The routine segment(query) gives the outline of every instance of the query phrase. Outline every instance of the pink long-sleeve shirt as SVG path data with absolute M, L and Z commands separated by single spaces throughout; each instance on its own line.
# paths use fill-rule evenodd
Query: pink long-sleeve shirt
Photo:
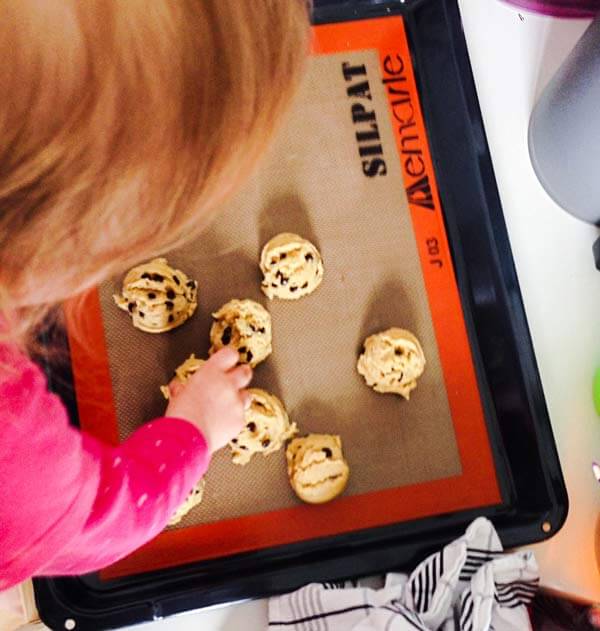
M 206 470 L 210 457 L 206 441 L 200 431 L 188 421 L 174 418 L 160 418 L 147 423 L 118 447 L 110 446 L 70 426 L 65 408 L 58 397 L 48 392 L 45 377 L 38 367 L 25 357 L 6 347 L 0 346 L 0 591 L 34 575 L 80 574 L 100 569 L 123 557 L 157 535 Z

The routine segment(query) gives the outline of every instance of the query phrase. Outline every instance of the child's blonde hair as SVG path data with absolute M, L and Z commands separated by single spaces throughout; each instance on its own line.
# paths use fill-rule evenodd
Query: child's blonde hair
M 0 312 L 13 340 L 30 330 L 49 306 L 84 290 L 135 263 L 169 249 L 194 236 L 207 224 L 214 206 L 248 174 L 268 140 L 298 80 L 308 48 L 308 21 L 306 0 L 3 0 L 0 4 L 0 258 Z

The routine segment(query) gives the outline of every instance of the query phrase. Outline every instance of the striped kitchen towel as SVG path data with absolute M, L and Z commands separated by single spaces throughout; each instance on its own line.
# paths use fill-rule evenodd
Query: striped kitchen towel
M 363 581 L 311 584 L 291 594 L 272 598 L 269 602 L 269 629 L 273 631 L 531 631 L 531 626 L 526 607 L 536 592 L 539 579 L 536 561 L 531 553 L 504 554 L 500 540 L 491 522 L 484 518 L 478 518 L 469 527 L 464 535 L 422 562 L 409 577 L 402 574 L 388 574 L 384 580 L 370 579 Z

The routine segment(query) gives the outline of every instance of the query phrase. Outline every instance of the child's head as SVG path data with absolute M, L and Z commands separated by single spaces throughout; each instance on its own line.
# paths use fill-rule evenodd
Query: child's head
M 0 312 L 20 312 L 22 329 L 30 323 L 33 311 L 77 293 L 137 262 L 174 246 L 202 230 L 216 204 L 247 175 L 270 136 L 299 77 L 307 49 L 308 22 L 306 0 L 2 0 L 0 4 L 0 246 Z

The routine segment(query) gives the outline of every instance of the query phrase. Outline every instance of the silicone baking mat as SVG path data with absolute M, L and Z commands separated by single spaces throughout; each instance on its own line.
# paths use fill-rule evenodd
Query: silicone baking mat
M 344 496 L 325 506 L 303 506 L 288 485 L 283 451 L 267 457 L 257 456 L 244 468 L 231 463 L 228 449 L 215 454 L 206 478 L 205 500 L 180 523 L 102 574 L 108 578 L 473 507 L 501 502 L 448 245 L 402 19 L 398 17 L 316 27 L 313 53 L 304 83 L 273 146 L 244 191 L 225 205 L 212 227 L 198 240 L 165 256 L 199 282 L 199 308 L 191 320 L 171 333 L 153 336 L 133 329 L 127 315 L 116 308 L 111 295 L 119 290 L 120 278 L 107 283 L 87 297 L 86 318 L 94 331 L 90 349 L 71 339 L 71 353 L 81 426 L 112 443 L 125 438 L 142 423 L 165 412 L 159 386 L 170 381 L 174 370 L 192 351 L 199 357 L 207 355 L 211 312 L 233 297 L 256 299 L 268 307 L 273 319 L 273 355 L 256 369 L 254 384 L 279 395 L 301 432 L 340 433 L 352 475 Z M 409 402 L 369 390 L 354 369 L 365 336 L 391 326 L 407 327 L 420 338 L 427 358 L 427 368 Z M 323 256 L 326 276 L 320 288 L 310 296 L 294 302 L 268 301 L 260 292 L 259 252 L 266 240 L 282 231 L 296 232 L 316 243 Z

